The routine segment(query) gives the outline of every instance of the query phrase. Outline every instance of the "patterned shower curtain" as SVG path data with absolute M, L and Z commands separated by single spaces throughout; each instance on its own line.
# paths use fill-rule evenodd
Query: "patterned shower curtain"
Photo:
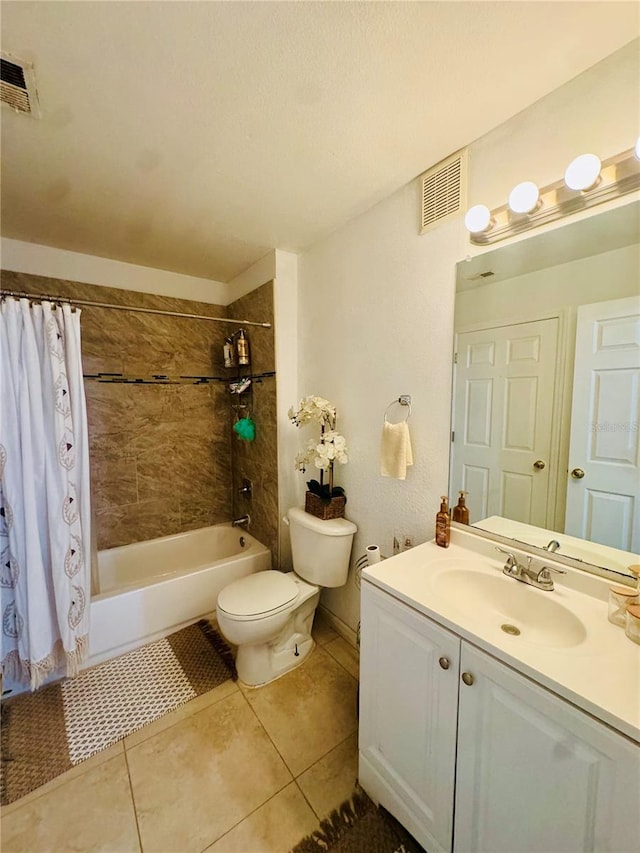
M 37 689 L 51 671 L 74 676 L 88 652 L 90 585 L 90 524 L 88 432 L 81 360 L 80 312 L 48 303 L 32 304 L 26 299 L 5 298 L 0 304 L 0 563 L 1 657 L 3 675 Z

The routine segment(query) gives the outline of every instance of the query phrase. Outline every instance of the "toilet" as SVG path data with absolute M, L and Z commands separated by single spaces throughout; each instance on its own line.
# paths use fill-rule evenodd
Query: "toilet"
M 345 518 L 322 520 L 295 506 L 288 511 L 287 518 L 290 530 L 294 572 L 264 571 L 249 575 L 231 583 L 219 593 L 216 611 L 219 629 L 227 640 L 238 647 L 236 662 L 239 679 L 246 685 L 259 686 L 275 679 L 302 663 L 315 646 L 311 634 L 315 610 L 319 601 L 322 587 L 339 587 L 346 583 L 353 537 L 358 527 Z

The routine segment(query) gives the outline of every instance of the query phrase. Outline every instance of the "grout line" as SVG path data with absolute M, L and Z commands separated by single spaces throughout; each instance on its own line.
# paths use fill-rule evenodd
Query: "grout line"
M 298 781 L 299 777 L 297 777 L 294 782 L 303 798 L 319 822 L 323 819 L 321 817 L 313 806 L 308 798 L 305 793 L 300 786 Z
M 202 853 L 209 849 L 222 838 L 223 838 L 244 821 L 269 802 L 291 784 L 295 783 L 295 779 L 289 767 L 277 747 L 256 711 L 245 695 L 242 689 L 238 688 L 238 692 L 241 696 L 257 720 L 260 727 L 264 732 L 267 738 L 272 745 L 291 777 L 283 786 L 276 791 L 262 803 L 242 818 L 224 833 L 205 847 L 201 852 Z
M 349 677 L 359 684 L 359 678 L 355 676 L 346 668 L 342 662 L 332 655 L 330 652 L 326 651 L 326 646 L 330 644 L 325 644 L 325 646 L 317 646 L 317 648 L 323 652 L 328 658 L 339 665 Z
M 296 776 L 294 774 L 272 738 L 258 714 L 241 689 L 240 692 L 254 714 L 260 725 L 271 742 L 282 761 L 291 775 L 293 780 L 297 782 L 299 777 L 308 771 L 335 749 L 342 745 L 355 734 L 357 739 L 358 731 L 358 724 L 356 720 L 356 730 L 350 733 L 341 741 L 331 747 L 314 761 L 312 764 L 305 768 Z M 329 654 L 327 656 L 333 660 Z M 347 672 L 352 678 L 351 674 Z M 317 649 L 321 648 L 316 646 Z M 359 682 L 355 679 L 356 683 Z
M 290 785 L 295 784 L 295 780 L 291 779 L 284 785 L 267 798 L 264 802 L 261 803 L 217 838 L 206 846 L 200 853 L 204 853 L 226 836 L 246 820 L 266 805 Z
M 184 718 L 157 733 L 157 735 L 163 734 L 175 726 L 195 717 L 199 714 L 210 709 L 219 702 L 239 694 L 244 700 L 256 718 L 284 764 L 291 777 L 279 789 L 275 791 L 254 809 L 245 815 L 221 835 L 210 842 L 200 852 L 204 853 L 241 823 L 265 805 L 289 785 L 295 782 L 293 775 L 281 756 L 256 713 L 240 689 L 234 691 L 209 704 L 203 708 Z M 140 850 L 143 851 L 137 813 L 130 774 L 129 779 L 140 844 Z M 128 748 L 134 750 L 145 741 L 141 741 L 132 745 Z M 127 757 L 127 749 L 125 744 L 124 752 Z M 157 736 L 152 734 L 147 740 Z M 127 758 L 127 770 L 130 771 Z
M 350 734 L 332 748 L 309 767 L 301 772 L 294 780 L 300 789 L 303 796 L 318 819 L 320 821 L 328 816 L 326 813 L 320 815 L 313 806 L 300 787 L 299 781 L 300 777 L 308 772 L 320 762 L 326 758 L 331 752 L 343 745 L 355 735 L 356 735 L 356 747 L 358 742 L 358 732 L 356 728 L 356 732 Z M 357 772 L 355 782 L 357 785 Z
M 169 714 L 176 712 L 187 707 L 191 701 L 194 701 L 207 694 L 200 694 L 178 705 L 167 713 L 151 721 L 141 728 L 131 732 L 122 739 L 124 751 L 132 750 L 149 740 L 165 732 L 187 720 L 207 710 L 222 701 L 229 698 L 237 693 L 243 692 L 238 688 L 212 701 L 203 707 L 183 716 L 154 734 L 150 734 L 146 737 L 138 740 L 127 747 L 126 740 L 129 736 L 144 731 L 144 729 L 153 725 Z M 222 682 L 211 690 L 215 690 L 227 682 Z M 231 680 L 230 676 L 227 680 Z
M 0 816 L 7 816 L 13 812 L 30 805 L 35 802 L 74 781 L 89 772 L 120 757 L 120 755 L 116 754 L 80 771 L 63 780 L 61 778 L 64 774 L 69 773 L 77 767 L 81 767 L 87 761 L 105 751 L 111 748 L 122 741 L 116 741 L 116 742 L 90 756 L 86 760 L 72 766 L 62 773 L 28 792 L 21 797 L 0 807 Z M 47 790 L 40 789 L 47 787 Z
M 291 776 L 291 781 L 295 780 L 294 774 L 284 758 L 270 734 L 251 703 L 249 701 L 241 689 L 240 692 L 252 712 L 269 740 Z
M 142 853 L 143 849 L 142 841 L 134 793 L 126 748 L 124 750 L 124 758 L 126 766 L 130 792 L 136 828 L 139 844 L 139 849 Z

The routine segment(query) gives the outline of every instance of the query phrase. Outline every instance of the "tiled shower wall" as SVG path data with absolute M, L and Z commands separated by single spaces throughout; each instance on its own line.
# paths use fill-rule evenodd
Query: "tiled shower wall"
M 83 307 L 81 324 L 84 374 L 122 374 L 131 378 L 213 376 L 225 381 L 204 384 L 156 384 L 111 382 L 85 378 L 89 424 L 92 498 L 99 550 L 230 520 L 233 511 L 232 456 L 243 452 L 232 431 L 232 413 L 226 379 L 231 378 L 223 366 L 222 349 L 224 338 L 236 327 L 204 321 Z M 2 271 L 2 286 L 9 289 L 220 317 L 229 316 L 227 307 L 12 272 Z M 252 502 L 257 523 L 250 531 L 270 547 L 274 522 L 277 530 L 277 515 L 262 509 L 260 487 Z M 264 331 L 255 342 L 257 353 L 273 348 L 273 329 Z M 261 455 L 273 457 L 272 469 L 276 471 L 276 443 L 261 442 Z M 267 315 L 256 319 L 272 321 L 272 305 Z M 252 310 L 251 294 L 245 297 L 247 310 Z M 268 414 L 275 426 L 275 404 Z M 262 308 L 264 294 L 254 301 Z M 261 397 L 255 409 L 264 408 Z
M 247 329 L 251 350 L 251 373 L 259 375 L 266 373 L 275 374 L 253 381 L 249 392 L 233 400 L 234 404 L 247 405 L 247 409 L 236 410 L 240 418 L 250 412 L 256 426 L 255 442 L 242 441 L 233 433 L 232 471 L 234 516 L 239 516 L 249 512 L 251 516 L 250 532 L 271 549 L 274 566 L 278 566 L 278 493 L 276 395 L 273 292 L 273 284 L 270 282 L 228 305 L 229 317 L 272 323 L 272 328 L 268 330 L 253 326 Z M 252 498 L 248 500 L 238 492 L 244 477 L 252 482 Z M 247 368 L 228 369 L 229 375 L 250 372 Z

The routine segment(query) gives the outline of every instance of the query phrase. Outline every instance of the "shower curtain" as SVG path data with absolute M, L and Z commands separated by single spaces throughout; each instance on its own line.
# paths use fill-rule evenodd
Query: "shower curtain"
M 50 672 L 74 676 L 88 652 L 90 585 L 90 518 L 88 432 L 81 360 L 80 312 L 48 303 L 32 304 L 26 299 L 5 298 L 0 304 L 0 566 L 1 658 L 3 675 L 37 689 Z

